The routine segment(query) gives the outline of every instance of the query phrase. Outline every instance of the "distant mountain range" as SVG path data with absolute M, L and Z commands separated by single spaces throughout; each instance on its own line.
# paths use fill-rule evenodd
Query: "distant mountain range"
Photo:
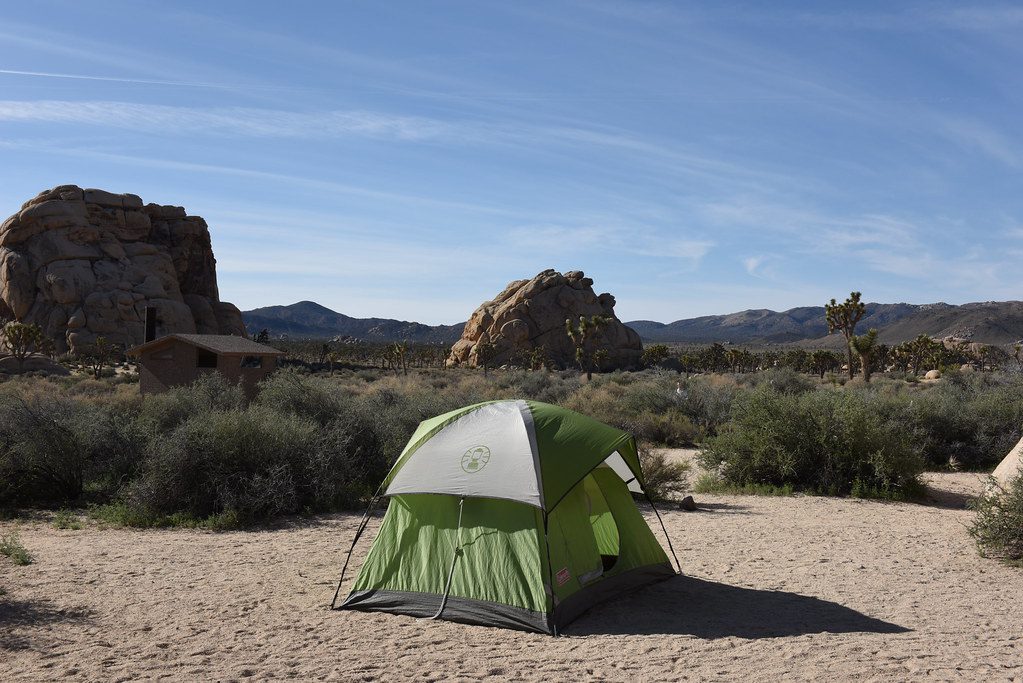
M 644 342 L 668 342 L 702 344 L 716 342 L 755 345 L 773 344 L 836 345 L 840 339 L 828 335 L 823 307 L 801 307 L 779 312 L 763 309 L 680 320 L 670 323 L 641 320 L 625 323 L 640 334 Z M 898 343 L 925 333 L 934 337 L 954 336 L 991 344 L 1007 344 L 1023 339 L 1023 301 L 969 303 L 961 305 L 937 304 L 866 304 L 866 313 L 856 329 L 878 328 L 882 343 Z M 352 318 L 310 301 L 304 301 L 287 306 L 271 306 L 243 312 L 243 319 L 251 335 L 267 328 L 272 337 L 323 339 L 350 337 L 372 342 L 402 340 L 418 343 L 453 344 L 461 335 L 465 324 L 438 326 L 380 318 Z
M 378 318 L 354 318 L 334 311 L 311 301 L 303 301 L 287 306 L 270 306 L 242 312 L 242 317 L 249 334 L 253 337 L 265 328 L 273 338 L 285 336 L 296 339 L 328 339 L 338 337 L 350 337 L 371 342 L 379 342 L 405 340 L 416 343 L 434 343 L 453 344 L 460 337 L 465 323 L 448 326 L 431 326 L 418 323 Z
M 943 303 L 918 305 L 866 303 L 866 312 L 856 328 L 862 333 L 871 328 L 878 328 L 880 342 L 891 344 L 903 342 L 924 333 L 936 338 L 954 336 L 991 344 L 1007 344 L 1023 339 L 1023 301 L 986 302 L 951 305 Z M 778 344 L 829 345 L 841 343 L 837 337 L 828 335 L 824 306 L 796 308 L 780 312 L 764 309 L 681 320 L 666 324 L 652 321 L 635 321 L 627 323 L 646 341 L 697 343 L 728 342 L 735 344 Z

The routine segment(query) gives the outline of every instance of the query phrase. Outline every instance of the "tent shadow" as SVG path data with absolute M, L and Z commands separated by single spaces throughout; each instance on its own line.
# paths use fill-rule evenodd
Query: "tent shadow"
M 566 636 L 577 636 L 604 634 L 637 635 L 671 634 L 686 635 L 707 639 L 734 637 L 753 639 L 786 637 L 817 633 L 866 633 L 893 634 L 909 632 L 907 628 L 868 616 L 833 602 L 789 592 L 749 589 L 686 576 L 678 576 L 664 582 L 643 588 L 627 596 L 596 607 L 566 628 Z
M 972 501 L 978 498 L 977 494 L 972 494 L 938 488 L 928 484 L 924 498 L 918 502 L 924 506 L 935 507 L 945 509 L 967 509 Z
M 715 512 L 729 514 L 739 514 L 748 515 L 756 513 L 751 512 L 751 506 L 729 503 L 712 503 L 700 502 L 695 512 L 699 513 L 704 512 Z

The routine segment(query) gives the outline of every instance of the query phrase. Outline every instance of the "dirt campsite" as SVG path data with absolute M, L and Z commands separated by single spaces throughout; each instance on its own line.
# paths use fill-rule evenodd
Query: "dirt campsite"
M 3 564 L 0 679 L 9 680 L 268 680 L 563 680 L 850 680 L 1023 680 L 1023 635 L 1018 612 L 1023 592 L 1017 569 L 977 557 L 966 529 L 970 514 L 962 502 L 982 489 L 983 479 L 972 473 L 926 474 L 931 500 L 926 504 L 805 496 L 701 495 L 697 512 L 661 511 L 682 564 L 683 575 L 599 605 L 575 621 L 558 637 L 396 615 L 328 610 L 342 558 L 361 517 L 352 513 L 291 520 L 273 528 L 219 533 L 189 530 L 58 529 L 44 520 L 0 522 L 3 533 L 16 528 L 36 562 L 23 568 Z M 352 560 L 361 564 L 382 516 L 376 515 Z M 641 508 L 659 539 L 661 531 L 648 507 Z

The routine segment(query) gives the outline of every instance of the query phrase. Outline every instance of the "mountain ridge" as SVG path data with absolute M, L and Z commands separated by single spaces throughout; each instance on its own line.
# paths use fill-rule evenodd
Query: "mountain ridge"
M 866 312 L 856 328 L 862 333 L 871 328 L 879 329 L 879 340 L 884 343 L 899 343 L 923 334 L 938 338 L 953 336 L 991 344 L 1008 344 L 1023 338 L 1023 301 L 993 302 L 989 301 L 953 305 L 941 302 L 925 304 L 896 303 L 892 304 L 866 303 Z M 838 343 L 835 335 L 828 335 L 824 306 L 805 306 L 786 310 L 752 309 L 721 315 L 704 316 L 665 323 L 650 321 L 632 321 L 625 323 L 635 329 L 645 342 L 764 344 L 832 345 Z
M 636 320 L 624 323 L 638 332 L 645 343 L 681 343 L 782 344 L 816 346 L 831 346 L 840 343 L 837 335 L 828 335 L 823 306 L 804 306 L 781 311 L 750 309 L 727 314 L 702 316 L 665 323 L 647 320 Z M 898 343 L 925 334 L 935 337 L 953 336 L 990 344 L 1008 344 L 1023 339 L 1023 301 L 988 301 L 954 305 L 941 302 L 924 304 L 895 303 L 891 304 L 869 303 L 857 329 L 864 332 L 872 327 L 879 329 L 879 339 L 884 343 Z M 323 339 L 351 337 L 371 342 L 407 340 L 416 343 L 452 344 L 460 338 L 465 323 L 434 326 L 385 318 L 356 318 L 339 313 L 307 299 L 287 306 L 269 306 L 241 312 L 250 335 L 266 328 L 272 337 L 287 336 L 297 338 Z

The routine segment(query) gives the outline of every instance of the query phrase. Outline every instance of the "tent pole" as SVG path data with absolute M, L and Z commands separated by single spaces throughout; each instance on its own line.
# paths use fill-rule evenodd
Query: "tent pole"
M 369 517 L 377 502 L 383 485 L 381 485 L 371 499 L 364 515 L 356 532 L 346 557 L 341 574 L 330 608 L 335 610 L 335 605 L 338 598 L 345 575 L 352 553 L 357 542 L 368 525 Z
M 465 498 L 463 496 L 459 502 L 459 511 L 456 529 L 455 549 L 453 554 L 444 592 L 439 609 L 428 619 L 435 619 L 439 618 L 446 606 L 453 580 L 453 576 L 458 556 L 461 554 L 460 533 L 464 503 Z
M 548 522 L 549 516 L 546 510 L 543 514 L 544 530 L 544 536 L 548 568 L 548 583 L 551 594 L 551 609 L 549 613 L 548 625 L 552 633 L 556 638 L 559 635 L 554 617 L 554 579 L 550 551 L 548 531 Z
M 643 493 L 657 517 L 668 544 L 679 574 L 682 573 L 680 564 L 663 521 L 652 499 L 644 489 Z

